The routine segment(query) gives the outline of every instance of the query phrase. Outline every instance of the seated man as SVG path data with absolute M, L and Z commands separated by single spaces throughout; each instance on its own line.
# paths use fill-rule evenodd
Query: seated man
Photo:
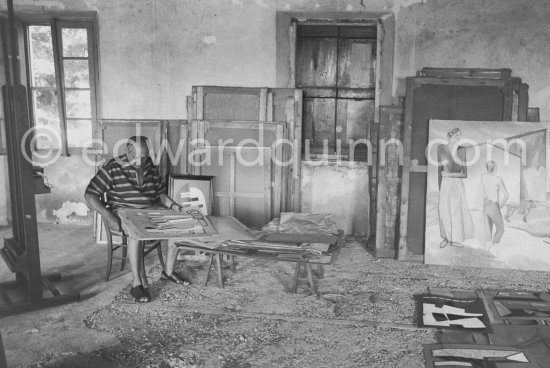
M 113 158 L 100 168 L 86 189 L 85 197 L 90 207 L 101 214 L 106 220 L 110 228 L 116 231 L 121 231 L 121 224 L 116 212 L 122 208 L 158 208 L 163 206 L 170 209 L 182 210 L 180 206 L 165 194 L 166 187 L 161 178 L 149 155 L 146 137 L 138 136 L 129 138 L 126 148 L 126 154 L 118 157 Z M 143 242 L 128 237 L 128 253 L 133 279 L 133 285 L 131 292 L 136 302 L 148 302 L 151 298 L 147 282 L 141 278 L 141 258 L 143 254 Z M 190 285 L 187 279 L 174 272 L 174 268 L 178 252 L 174 242 L 169 242 L 166 263 L 166 269 L 162 271 L 161 279 L 184 285 Z M 100 199 L 106 192 L 107 196 L 107 204 L 103 203 Z

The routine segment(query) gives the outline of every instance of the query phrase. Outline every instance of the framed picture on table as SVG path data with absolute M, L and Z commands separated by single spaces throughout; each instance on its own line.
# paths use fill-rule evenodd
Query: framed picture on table
M 170 175 L 169 180 L 168 195 L 182 207 L 198 207 L 201 211 L 203 215 L 208 215 L 212 214 L 213 202 L 213 198 L 214 176 L 180 175 Z

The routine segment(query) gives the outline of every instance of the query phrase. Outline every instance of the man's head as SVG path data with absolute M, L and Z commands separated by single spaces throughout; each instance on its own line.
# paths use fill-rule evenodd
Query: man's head
M 491 160 L 486 163 L 487 172 L 489 173 L 493 173 L 496 172 L 497 166 L 496 162 L 492 160 Z
M 137 167 L 141 167 L 149 155 L 148 138 L 144 136 L 134 136 L 129 138 L 126 148 L 126 153 L 129 161 L 132 166 Z

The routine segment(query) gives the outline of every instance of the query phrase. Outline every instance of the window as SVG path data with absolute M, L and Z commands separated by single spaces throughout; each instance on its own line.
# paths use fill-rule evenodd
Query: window
M 375 100 L 377 28 L 371 25 L 359 26 L 313 25 L 302 24 L 297 26 L 296 61 L 296 88 L 302 88 L 304 95 L 303 120 L 303 146 L 306 151 L 314 156 L 318 154 L 339 155 L 343 158 L 358 160 L 368 160 L 367 140 L 376 142 L 375 125 Z
M 58 136 L 60 140 L 37 139 L 36 149 L 61 149 L 65 155 L 90 145 L 95 125 L 96 115 L 96 56 L 94 52 L 94 40 L 93 25 L 91 21 L 83 22 L 61 21 L 55 20 L 49 23 L 26 24 L 26 40 L 28 80 L 31 118 L 36 127 L 44 127 Z

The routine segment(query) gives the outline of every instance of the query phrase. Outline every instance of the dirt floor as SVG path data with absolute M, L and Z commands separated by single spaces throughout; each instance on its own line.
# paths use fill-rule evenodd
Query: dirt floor
M 334 265 L 325 267 L 323 277 L 318 282 L 320 297 L 312 295 L 306 281 L 301 280 L 296 295 L 289 292 L 294 269 L 291 263 L 277 263 L 237 257 L 237 273 L 231 273 L 228 263 L 224 271 L 226 286 L 220 289 L 214 276 L 204 288 L 207 260 L 204 256 L 185 256 L 178 268 L 195 282 L 189 288 L 159 281 L 160 268 L 152 257 L 148 267 L 152 285 L 153 302 L 137 305 L 129 295 L 129 274 L 124 275 L 108 283 L 99 281 L 88 299 L 71 305 L 0 320 L 0 326 L 10 366 L 55 367 L 240 367 L 423 367 L 422 344 L 435 342 L 435 331 L 418 329 L 413 326 L 414 308 L 413 294 L 427 291 L 428 287 L 442 287 L 464 289 L 492 288 L 538 290 L 547 289 L 550 274 L 542 272 L 439 266 L 374 259 L 361 242 L 350 239 Z M 88 275 L 102 278 L 104 258 L 98 257 Z M 74 227 L 57 226 L 54 239 L 60 239 L 74 231 Z M 63 268 L 67 274 L 80 272 L 67 265 Z M 43 253 L 55 245 L 42 241 Z M 99 246 L 92 245 L 91 251 L 98 252 Z M 52 224 L 40 229 L 46 232 Z

